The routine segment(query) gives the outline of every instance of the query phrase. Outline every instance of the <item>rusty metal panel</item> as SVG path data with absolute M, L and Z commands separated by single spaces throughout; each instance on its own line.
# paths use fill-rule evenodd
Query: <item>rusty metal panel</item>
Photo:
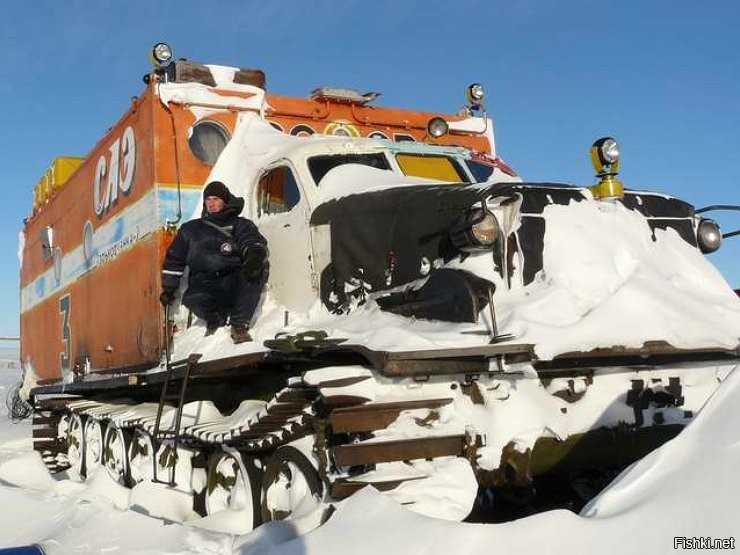
M 343 499 L 352 495 L 361 489 L 367 486 L 371 486 L 381 492 L 390 491 L 394 489 L 405 482 L 421 479 L 423 477 L 413 477 L 411 478 L 374 482 L 366 482 L 352 481 L 344 479 L 340 479 L 332 483 L 330 493 L 332 498 L 338 500 Z
M 336 379 L 326 380 L 315 385 L 316 387 L 321 388 L 341 388 L 350 386 L 371 379 L 371 376 L 351 376 L 353 377 L 340 378 Z
M 465 435 L 460 435 L 431 437 L 383 442 L 354 444 L 337 446 L 333 450 L 334 460 L 337 466 L 345 467 L 395 461 L 422 459 L 430 459 L 445 456 L 459 456 L 465 453 Z
M 370 399 L 365 397 L 350 395 L 322 395 L 322 402 L 325 407 L 329 409 L 333 409 L 358 405 L 368 402 Z
M 490 364 L 487 359 L 477 358 L 469 359 L 455 358 L 433 360 L 435 359 L 411 360 L 412 359 L 399 360 L 389 360 L 381 372 L 384 376 L 393 378 L 414 377 L 421 377 L 437 375 L 470 374 L 481 374 L 489 372 L 490 368 Z
M 417 360 L 428 359 L 470 357 L 483 357 L 490 358 L 502 355 L 520 353 L 533 354 L 534 345 L 530 344 L 505 344 L 497 344 L 469 347 L 461 347 L 455 348 L 408 351 L 394 351 L 388 352 L 388 360 Z
M 332 412 L 329 419 L 333 432 L 338 433 L 369 431 L 383 429 L 393 422 L 403 410 L 424 409 L 435 409 L 453 402 L 451 398 L 412 401 L 368 404 L 352 408 L 338 409 Z

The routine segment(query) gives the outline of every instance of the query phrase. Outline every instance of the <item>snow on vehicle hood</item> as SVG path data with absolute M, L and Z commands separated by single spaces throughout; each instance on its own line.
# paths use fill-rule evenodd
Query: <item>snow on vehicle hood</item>
M 371 167 L 360 164 L 344 164 L 329 171 L 320 182 L 319 191 L 320 202 L 326 202 L 351 195 L 383 190 L 408 185 L 431 184 L 439 184 L 439 181 L 416 177 L 403 177 L 394 172 Z M 353 185 L 348 188 L 348 184 Z
M 685 349 L 708 347 L 736 349 L 740 340 L 740 300 L 719 272 L 699 250 L 686 242 L 672 229 L 654 231 L 655 240 L 646 218 L 619 203 L 584 201 L 562 205 L 549 205 L 543 212 L 546 228 L 544 239 L 543 268 L 532 283 L 525 287 L 514 286 L 510 291 L 490 265 L 490 256 L 474 256 L 450 265 L 470 271 L 497 284 L 496 301 L 500 327 L 506 332 L 515 334 L 517 342 L 534 344 L 536 355 L 545 360 L 564 353 L 620 346 L 638 348 L 648 341 L 665 341 L 675 347 Z

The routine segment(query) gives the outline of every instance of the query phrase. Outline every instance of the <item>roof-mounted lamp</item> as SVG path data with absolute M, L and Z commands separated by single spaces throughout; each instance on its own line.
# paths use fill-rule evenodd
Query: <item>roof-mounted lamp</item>
M 162 42 L 157 42 L 152 48 L 150 52 L 150 61 L 155 68 L 162 68 L 170 64 L 173 58 L 173 52 L 170 46 L 166 43 Z
M 484 111 L 485 90 L 482 84 L 478 83 L 473 83 L 466 88 L 467 109 L 469 113 L 476 112 L 480 112 Z
M 591 160 L 597 175 L 600 180 L 598 183 L 590 188 L 594 198 L 601 200 L 619 198 L 623 198 L 624 194 L 624 186 L 617 178 L 620 162 L 620 153 L 618 144 L 614 138 L 610 137 L 603 137 L 594 142 L 590 150 Z

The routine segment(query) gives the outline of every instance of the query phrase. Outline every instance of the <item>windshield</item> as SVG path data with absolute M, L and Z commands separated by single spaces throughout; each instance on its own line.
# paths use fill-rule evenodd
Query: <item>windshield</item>
M 464 160 L 474 178 L 477 183 L 482 183 L 488 181 L 495 169 L 493 165 L 471 160 Z
M 383 153 L 370 153 L 368 154 L 319 155 L 308 158 L 308 164 L 309 170 L 317 186 L 326 174 L 331 170 L 336 167 L 347 164 L 359 164 L 383 170 L 391 170 L 388 160 Z

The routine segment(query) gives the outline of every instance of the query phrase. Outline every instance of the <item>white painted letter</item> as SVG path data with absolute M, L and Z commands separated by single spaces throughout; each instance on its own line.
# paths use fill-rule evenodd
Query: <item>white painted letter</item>
M 119 179 L 119 162 L 120 140 L 119 138 L 109 147 L 110 157 L 110 161 L 108 169 L 106 210 L 107 209 L 116 203 L 118 195 Z
M 94 208 L 96 215 L 101 216 L 106 208 L 107 202 L 107 193 L 105 199 L 101 194 L 101 182 L 106 173 L 106 161 L 104 156 L 101 156 L 98 160 L 95 172 L 94 189 Z
M 133 181 L 135 169 L 136 153 L 135 138 L 133 128 L 129 126 L 125 130 L 123 134 L 121 149 L 121 156 L 123 160 L 122 177 L 120 184 L 120 190 L 127 195 L 133 185 Z

